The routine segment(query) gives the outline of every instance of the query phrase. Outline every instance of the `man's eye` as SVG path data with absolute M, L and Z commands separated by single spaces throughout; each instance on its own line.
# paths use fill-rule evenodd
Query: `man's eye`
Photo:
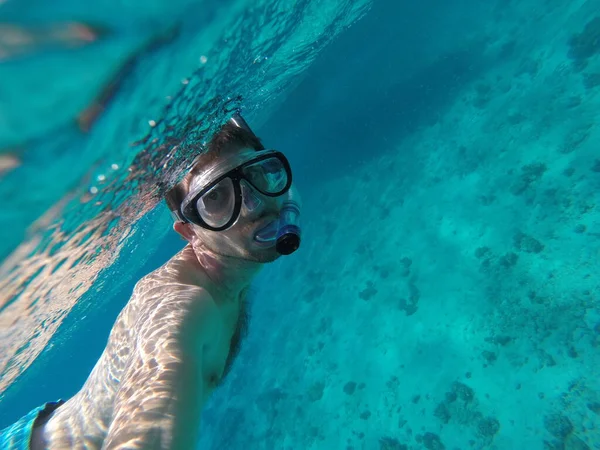
M 212 201 L 216 201 L 218 200 L 220 196 L 220 192 L 214 190 L 207 194 L 207 199 Z
M 244 171 L 246 175 L 247 176 L 251 178 L 255 177 L 257 174 L 257 173 L 261 171 L 260 167 L 255 166 L 251 166 Z
M 221 204 L 219 203 L 227 202 L 229 197 L 227 188 L 223 186 L 218 185 L 202 196 L 202 200 L 205 205 L 213 205 L 213 207 Z

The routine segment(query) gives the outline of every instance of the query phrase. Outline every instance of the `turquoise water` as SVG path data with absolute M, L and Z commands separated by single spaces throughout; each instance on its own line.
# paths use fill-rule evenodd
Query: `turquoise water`
M 0 252 L 0 429 L 42 402 L 72 396 L 82 385 L 101 352 L 111 326 L 138 279 L 165 261 L 184 244 L 170 230 L 170 219 L 159 198 L 163 188 L 177 180 L 194 155 L 194 142 L 205 140 L 237 105 L 264 142 L 288 154 L 303 198 L 303 245 L 299 252 L 266 268 L 255 284 L 249 335 L 231 374 L 204 411 L 200 449 L 600 449 L 600 316 L 598 275 L 600 252 L 600 165 L 598 111 L 600 103 L 600 22 L 597 1 L 456 2 L 329 1 L 119 2 L 104 0 L 91 6 L 9 0 L 0 4 L 0 21 L 30 26 L 51 21 L 80 20 L 103 24 L 112 31 L 97 42 L 75 49 L 51 48 L 0 63 L 0 146 L 22 163 L 1 177 Z M 78 130 L 73 121 L 131 54 L 137 54 L 113 99 L 88 133 Z

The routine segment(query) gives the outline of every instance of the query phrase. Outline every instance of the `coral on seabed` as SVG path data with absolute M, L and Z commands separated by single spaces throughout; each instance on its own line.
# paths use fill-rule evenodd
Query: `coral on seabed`
M 600 53 L 600 16 L 598 16 L 589 21 L 582 32 L 577 34 L 573 35 L 569 41 L 569 45 L 570 49 L 568 54 L 570 58 L 578 62 L 582 62 L 595 55 Z

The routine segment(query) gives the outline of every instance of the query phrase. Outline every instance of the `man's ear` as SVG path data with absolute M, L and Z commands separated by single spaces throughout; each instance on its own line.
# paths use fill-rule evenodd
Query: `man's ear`
M 192 227 L 190 223 L 186 223 L 178 221 L 173 224 L 174 231 L 178 233 L 183 239 L 191 243 L 193 238 L 195 237 Z

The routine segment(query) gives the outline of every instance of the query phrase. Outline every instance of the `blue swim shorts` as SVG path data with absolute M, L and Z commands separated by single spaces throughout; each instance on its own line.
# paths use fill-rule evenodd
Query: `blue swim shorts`
M 15 423 L 0 432 L 0 450 L 26 450 L 30 449 L 30 444 L 32 431 L 37 421 L 40 421 L 46 418 L 55 410 L 64 403 L 63 399 L 56 402 L 49 402 L 34 409 Z

